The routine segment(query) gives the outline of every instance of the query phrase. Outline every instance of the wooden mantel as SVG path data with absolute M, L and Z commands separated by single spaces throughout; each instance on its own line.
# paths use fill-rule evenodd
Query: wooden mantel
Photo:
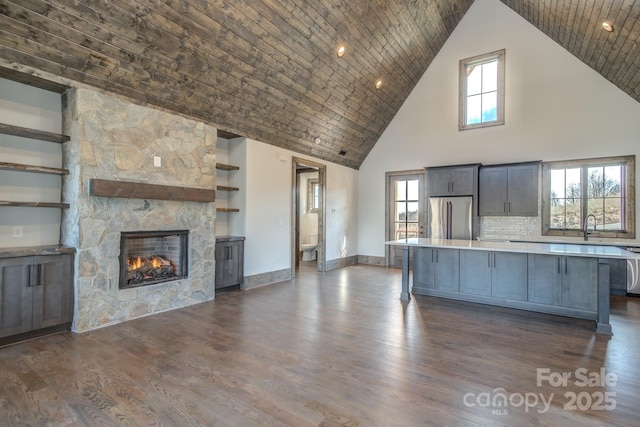
M 89 192 L 90 196 L 128 198 L 180 201 L 197 202 L 205 202 L 203 203 L 215 202 L 215 190 L 151 184 L 143 183 L 97 179 L 90 179 Z

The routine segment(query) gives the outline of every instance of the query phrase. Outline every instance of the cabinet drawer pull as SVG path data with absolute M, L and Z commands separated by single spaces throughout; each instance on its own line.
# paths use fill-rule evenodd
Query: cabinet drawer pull
M 561 261 L 559 257 L 557 259 L 557 273 L 560 274 L 561 272 Z

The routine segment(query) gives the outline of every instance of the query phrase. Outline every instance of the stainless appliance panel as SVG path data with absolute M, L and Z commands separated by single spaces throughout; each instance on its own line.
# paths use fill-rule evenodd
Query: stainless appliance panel
M 472 211 L 472 197 L 431 197 L 429 201 L 429 237 L 436 239 L 463 239 L 470 240 L 472 237 L 472 222 L 473 218 Z

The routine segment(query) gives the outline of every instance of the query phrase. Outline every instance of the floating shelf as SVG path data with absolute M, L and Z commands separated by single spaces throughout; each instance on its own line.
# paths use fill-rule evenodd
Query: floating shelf
M 62 203 L 40 202 L 27 202 L 5 201 L 0 201 L 0 206 L 21 207 L 29 207 L 52 208 L 58 208 L 67 209 L 71 206 L 67 203 Z
M 239 166 L 231 165 L 220 163 L 216 163 L 216 169 L 228 171 L 240 170 Z
M 66 142 L 70 140 L 70 136 L 45 131 L 37 130 L 16 126 L 0 123 L 0 134 L 4 134 L 27 138 L 36 139 L 49 142 L 62 143 Z
M 133 182 L 96 179 L 89 179 L 89 194 L 93 196 L 108 197 L 146 199 L 150 199 L 170 201 L 179 201 L 202 202 L 206 203 L 215 201 L 215 191 L 211 189 L 204 189 L 162 185 Z
M 216 208 L 217 212 L 239 212 L 241 211 L 237 208 Z
M 0 163 L 0 169 L 5 170 L 19 171 L 37 173 L 47 174 L 62 175 L 68 175 L 69 171 L 66 169 L 30 165 L 1 162 Z
M 239 189 L 238 187 L 222 186 L 217 186 L 217 190 L 220 191 L 239 191 Z

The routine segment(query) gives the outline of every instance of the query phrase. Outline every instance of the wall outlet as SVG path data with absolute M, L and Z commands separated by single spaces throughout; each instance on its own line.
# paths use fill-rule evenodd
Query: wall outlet
M 14 226 L 12 232 L 12 236 L 15 238 L 22 238 L 23 236 L 23 227 L 21 226 Z
M 157 167 L 161 167 L 161 164 L 162 160 L 160 156 L 154 156 L 154 166 Z

